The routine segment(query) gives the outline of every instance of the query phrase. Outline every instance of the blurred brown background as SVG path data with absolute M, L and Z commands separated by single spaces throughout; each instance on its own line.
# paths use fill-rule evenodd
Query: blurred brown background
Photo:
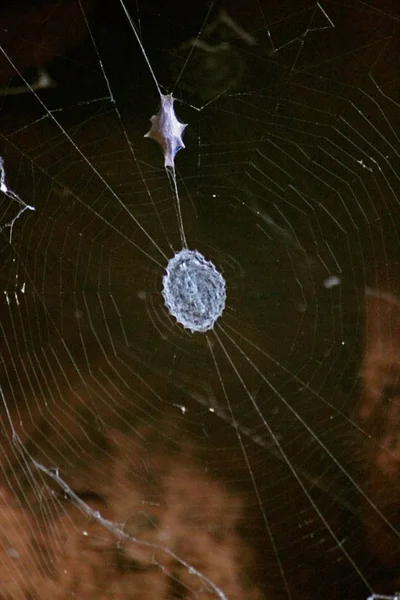
M 24 83 L 16 71 L 34 83 L 38 68 L 47 68 L 56 86 L 40 96 L 78 146 L 156 237 L 158 224 L 153 222 L 138 164 L 142 168 L 173 244 L 177 243 L 174 212 L 163 201 L 170 192 L 167 181 L 151 168 L 160 151 L 142 139 L 156 96 L 146 65 L 117 2 L 62 0 L 55 2 L 18 2 L 0 10 L 0 44 L 10 60 L 0 58 L 2 150 L 9 186 L 38 207 L 8 241 L 8 230 L 3 233 L 1 277 L 4 290 L 14 290 L 16 271 L 30 292 L 3 308 L 2 330 L 3 450 L 0 523 L 0 597 L 5 599 L 212 598 L 216 595 L 187 568 L 161 549 L 167 547 L 221 588 L 228 599 L 295 598 L 366 598 L 370 591 L 364 580 L 383 593 L 395 592 L 398 574 L 398 368 L 400 343 L 397 272 L 398 241 L 393 223 L 370 218 L 359 256 L 354 254 L 355 274 L 341 296 L 331 300 L 310 285 L 321 277 L 312 240 L 308 243 L 307 221 L 293 221 L 311 258 L 306 260 L 287 248 L 287 240 L 270 242 L 268 257 L 260 256 L 265 235 L 253 226 L 253 215 L 229 203 L 221 210 L 205 202 L 186 223 L 193 240 L 210 248 L 220 245 L 227 273 L 239 270 L 228 263 L 242 239 L 248 242 L 239 248 L 255 291 L 243 297 L 239 275 L 232 293 L 237 303 L 236 329 L 266 353 L 261 359 L 252 346 L 244 346 L 249 362 L 234 346 L 228 348 L 274 432 L 279 431 L 292 471 L 270 440 L 262 445 L 198 401 L 222 387 L 202 343 L 183 341 L 170 329 L 161 343 L 153 325 L 161 311 L 155 290 L 146 305 L 138 303 L 139 293 L 161 279 L 162 269 L 122 242 L 109 223 L 155 257 L 156 253 L 136 231 L 105 185 L 97 179 L 30 92 L 14 94 Z M 255 138 L 271 124 L 261 96 L 270 84 L 284 106 L 286 77 L 299 49 L 291 45 L 272 66 L 261 15 L 274 13 L 276 39 L 297 39 L 307 28 L 310 3 L 213 4 L 171 2 L 167 7 L 155 1 L 140 7 L 143 44 L 164 86 L 179 78 L 183 44 L 199 34 L 199 24 L 218 22 L 221 6 L 242 32 L 251 31 L 259 45 L 226 31 L 230 51 L 190 57 L 190 69 L 180 77 L 181 90 L 194 105 L 206 103 L 230 82 L 233 91 L 259 86 L 262 102 L 249 114 L 237 96 L 210 123 L 210 146 Z M 379 3 L 364 11 L 365 21 L 351 19 L 356 3 L 347 4 L 340 23 L 324 49 L 316 45 L 313 51 L 341 58 L 328 77 L 362 87 L 376 53 L 370 30 L 394 37 L 396 18 L 385 20 Z M 60 469 L 60 475 L 88 505 L 132 536 L 159 546 L 158 551 L 122 540 L 80 511 L 60 488 L 33 468 L 29 457 Z M 127 131 L 141 160 L 132 167 L 114 111 L 92 102 L 107 93 L 82 12 L 87 17 Z M 243 427 L 260 432 L 259 416 L 226 363 L 221 377 Z M 337 460 L 332 460 L 275 397 L 250 361 L 266 374 Z M 315 303 L 301 320 L 291 299 L 299 295 L 293 268 L 308 301 L 309 284 Z M 331 373 L 329 351 L 338 328 L 347 345 Z M 327 238 L 342 265 L 347 256 L 341 240 L 327 230 Z M 399 58 L 395 55 L 388 76 L 380 72 L 381 82 L 397 79 Z M 188 104 L 180 107 L 182 121 L 190 114 L 193 132 L 197 124 Z M 281 372 L 267 359 L 270 352 L 289 367 Z M 296 99 L 307 106 L 309 90 L 296 89 Z M 189 151 L 182 174 L 199 158 Z M 205 178 L 215 167 L 201 155 Z M 338 109 L 333 101 L 321 108 L 331 115 Z M 111 301 L 110 288 L 123 312 L 118 315 Z M 349 43 L 369 51 L 347 53 Z M 119 319 L 125 323 L 128 344 L 121 333 Z M 307 353 L 317 358 L 302 369 Z M 333 83 L 327 95 L 340 96 Z M 13 438 L 6 407 L 18 438 Z M 310 386 L 299 386 L 294 373 Z M 338 220 L 344 216 L 332 202 Z M 206 110 L 198 118 L 208 124 Z M 125 2 L 134 15 L 136 4 Z M 322 60 L 319 73 L 331 62 Z M 240 321 L 242 307 L 249 317 Z M 386 212 L 377 199 L 377 212 Z

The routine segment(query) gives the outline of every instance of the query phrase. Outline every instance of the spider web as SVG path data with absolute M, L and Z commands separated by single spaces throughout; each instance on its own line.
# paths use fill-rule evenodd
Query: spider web
M 1 33 L 1 73 L 11 74 L 2 91 L 1 128 L 1 370 L 2 436 L 0 546 L 2 592 L 4 599 L 41 598 L 365 598 L 374 593 L 393 595 L 399 587 L 398 379 L 400 342 L 397 272 L 399 256 L 399 19 L 395 4 L 384 2 L 260 2 L 164 7 L 155 2 L 116 2 L 112 10 L 71 0 L 75 29 L 86 33 L 78 49 L 61 46 L 57 56 L 37 77 L 20 61 L 25 43 L 39 55 L 49 44 L 11 22 Z M 164 306 L 161 283 L 169 260 L 182 249 L 182 239 L 214 264 L 226 281 L 226 308 L 209 333 L 192 333 L 179 325 Z M 160 147 L 145 135 L 160 104 L 160 94 L 173 94 L 177 119 L 186 124 L 185 147 L 175 157 L 174 169 L 166 168 Z M 60 42 L 62 25 L 54 35 Z

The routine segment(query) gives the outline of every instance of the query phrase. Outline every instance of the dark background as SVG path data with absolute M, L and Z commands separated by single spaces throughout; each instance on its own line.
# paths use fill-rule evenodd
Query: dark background
M 167 258 L 181 248 L 172 193 L 157 144 L 142 138 L 160 101 L 147 65 L 119 3 L 82 2 L 95 48 L 77 1 L 15 3 L 0 11 L 2 96 L 0 115 L 1 150 L 9 187 L 36 210 L 17 219 L 10 244 L 9 227 L 2 231 L 1 283 L 4 294 L 1 319 L 3 416 L 2 515 L 3 598 L 174 598 L 214 597 L 201 580 L 162 549 L 169 549 L 221 587 L 228 598 L 366 598 L 372 591 L 393 594 L 398 576 L 398 332 L 398 50 L 398 7 L 389 3 L 240 3 L 214 4 L 169 2 L 125 3 L 141 33 L 144 49 L 161 87 L 178 98 L 176 113 L 187 126 L 184 149 L 176 160 L 187 239 L 219 267 L 227 279 L 228 305 L 220 325 L 206 336 L 184 332 L 168 315 L 159 292 Z M 71 496 L 35 467 L 33 460 L 54 470 L 85 503 L 135 538 L 159 545 L 157 552 L 117 537 L 94 517 L 79 511 Z M 37 68 L 45 66 L 57 85 L 50 90 L 13 94 L 12 90 L 35 80 Z M 254 46 L 217 21 L 222 9 L 258 42 Z M 2 223 L 15 216 L 15 205 L 2 198 Z M 133 214 L 163 251 L 163 257 L 128 214 Z M 206 43 L 207 51 L 186 44 L 194 37 Z M 323 283 L 334 274 L 341 284 L 331 289 Z

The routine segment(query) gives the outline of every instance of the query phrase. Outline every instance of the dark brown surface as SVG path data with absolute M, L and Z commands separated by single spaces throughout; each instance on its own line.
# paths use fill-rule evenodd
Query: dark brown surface
M 0 11 L 0 44 L 7 47 L 7 58 L 2 54 L 0 58 L 0 85 L 5 87 L 16 74 L 16 70 L 25 75 L 28 69 L 48 66 L 55 58 L 68 50 L 74 49 L 87 37 L 87 28 L 82 18 L 82 14 L 79 4 L 73 0 L 60 0 L 53 2 L 8 3 L 8 7 L 3 6 Z M 82 0 L 81 5 L 89 17 L 92 0 Z

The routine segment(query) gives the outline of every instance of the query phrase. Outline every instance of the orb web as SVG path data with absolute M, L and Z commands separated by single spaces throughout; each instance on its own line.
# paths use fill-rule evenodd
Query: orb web
M 359 2 L 252 0 L 190 3 L 156 0 L 120 0 L 111 10 L 98 0 L 44 0 L 37 7 L 1 8 L 0 75 L 0 274 L 2 306 L 0 324 L 2 459 L 0 463 L 0 590 L 7 600 L 25 598 L 99 600 L 114 597 L 258 600 L 398 598 L 400 540 L 399 393 L 400 353 L 400 251 L 399 16 L 390 0 Z M 56 55 L 44 65 L 51 79 L 35 78 L 33 60 Z
M 213 328 L 215 323 L 222 313 L 225 307 L 226 295 L 226 286 L 225 281 L 212 262 L 205 259 L 203 255 L 197 251 L 183 249 L 170 259 L 166 268 L 166 273 L 163 277 L 163 287 L 162 292 L 166 306 L 171 315 L 182 325 L 193 332 L 205 332 Z

